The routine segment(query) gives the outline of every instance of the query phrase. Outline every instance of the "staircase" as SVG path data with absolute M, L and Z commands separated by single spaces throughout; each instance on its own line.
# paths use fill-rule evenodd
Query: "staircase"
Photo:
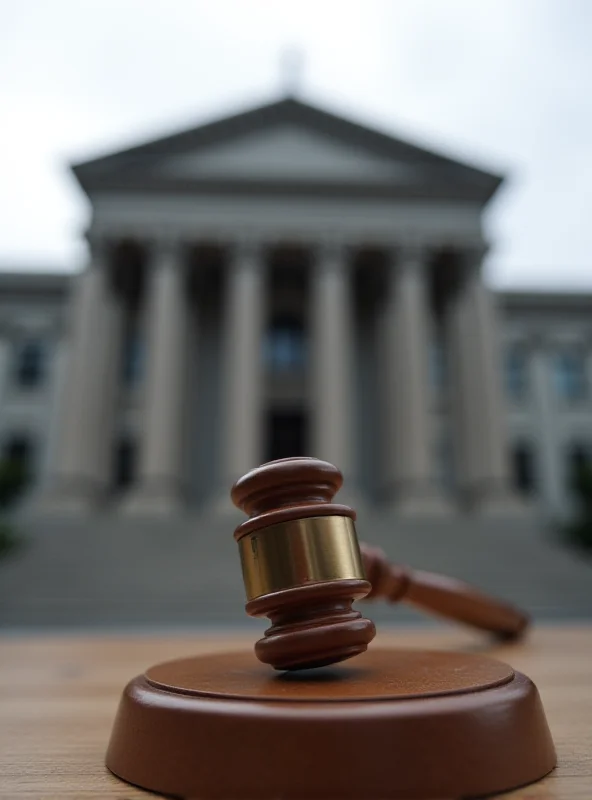
M 262 625 L 246 618 L 238 549 L 231 534 L 239 518 L 212 514 L 142 522 L 108 515 L 87 519 L 25 519 L 19 522 L 26 544 L 0 563 L 0 627 L 21 629 L 64 628 L 172 628 L 176 627 Z M 495 523 L 465 519 L 420 523 L 397 521 L 393 516 L 363 513 L 358 517 L 359 538 L 382 547 L 393 560 L 450 574 L 524 607 L 539 620 L 592 618 L 592 563 L 556 543 L 533 521 Z M 371 616 L 379 622 L 408 623 L 427 619 L 410 608 L 373 605 Z

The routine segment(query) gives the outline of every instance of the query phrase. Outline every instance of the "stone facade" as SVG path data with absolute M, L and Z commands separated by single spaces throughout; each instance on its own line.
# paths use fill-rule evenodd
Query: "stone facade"
M 88 266 L 72 279 L 40 275 L 0 276 L 0 433 L 6 452 L 14 454 L 31 442 L 39 508 L 88 514 L 108 505 L 123 515 L 168 514 L 215 504 L 238 474 L 268 458 L 309 453 L 333 461 L 344 471 L 351 492 L 409 516 L 448 515 L 467 508 L 482 514 L 520 513 L 517 489 L 552 515 L 568 507 L 566 466 L 592 453 L 592 297 L 504 294 L 495 297 L 483 280 L 481 264 L 486 249 L 480 218 L 500 179 L 289 99 L 137 148 L 76 166 L 73 170 L 92 203 Z M 43 364 L 45 380 L 26 378 Z

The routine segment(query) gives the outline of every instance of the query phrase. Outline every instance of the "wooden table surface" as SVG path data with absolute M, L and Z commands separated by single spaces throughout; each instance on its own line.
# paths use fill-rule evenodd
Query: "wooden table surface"
M 22 798 L 42 800 L 136 798 L 156 796 L 118 781 L 102 764 L 120 693 L 127 681 L 153 663 L 180 656 L 252 646 L 255 636 L 244 632 L 238 635 L 206 633 L 178 636 L 97 635 L 93 636 L 0 637 L 0 797 L 15 800 Z M 592 626 L 588 627 L 538 627 L 523 644 L 489 647 L 480 636 L 448 629 L 390 631 L 381 633 L 378 639 L 382 645 L 477 650 L 490 653 L 529 675 L 539 687 L 558 753 L 559 766 L 549 777 L 534 785 L 509 793 L 503 797 L 549 800 L 592 800 Z

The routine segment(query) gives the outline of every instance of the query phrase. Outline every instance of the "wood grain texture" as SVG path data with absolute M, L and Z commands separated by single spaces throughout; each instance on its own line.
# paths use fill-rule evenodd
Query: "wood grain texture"
M 104 756 L 121 691 L 129 679 L 151 665 L 178 656 L 252 647 L 253 633 L 229 634 L 196 633 L 191 636 L 137 636 L 5 637 L 0 640 L 0 798 L 37 800 L 135 798 L 154 796 L 116 780 L 104 767 Z M 387 646 L 423 647 L 488 652 L 530 676 L 539 687 L 558 753 L 559 765 L 555 772 L 538 784 L 504 795 L 513 800 L 591 800 L 592 788 L 592 627 L 538 627 L 521 644 L 487 647 L 480 638 L 463 632 L 402 630 L 380 633 L 376 643 Z

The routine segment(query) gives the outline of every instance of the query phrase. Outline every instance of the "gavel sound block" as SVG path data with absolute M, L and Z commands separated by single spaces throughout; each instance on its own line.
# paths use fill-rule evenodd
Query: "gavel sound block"
M 556 766 L 554 749 L 537 689 L 529 679 L 506 664 L 476 654 L 371 648 L 374 626 L 350 605 L 372 591 L 397 599 L 407 593 L 412 601 L 504 636 L 519 635 L 527 619 L 514 609 L 465 587 L 391 567 L 379 551 L 359 552 L 352 509 L 332 502 L 343 478 L 333 465 L 313 459 L 287 459 L 268 463 L 242 477 L 232 489 L 233 501 L 250 516 L 235 532 L 241 557 L 249 614 L 269 617 L 271 625 L 254 650 L 181 659 L 154 666 L 128 684 L 122 696 L 107 754 L 106 766 L 123 779 L 156 792 L 188 798 L 283 799 L 457 798 L 490 795 L 538 780 Z M 463 612 L 474 593 L 477 612 Z M 377 585 L 367 582 L 363 561 Z

